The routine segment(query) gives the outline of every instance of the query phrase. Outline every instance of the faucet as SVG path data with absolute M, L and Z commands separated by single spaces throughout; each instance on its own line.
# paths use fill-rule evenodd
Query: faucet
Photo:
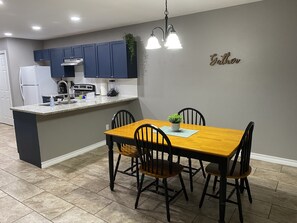
M 66 87 L 67 97 L 67 102 L 70 103 L 70 95 L 69 91 L 68 84 L 66 81 L 62 80 L 60 80 L 57 85 L 58 85 L 58 90 L 61 83 L 64 83 Z

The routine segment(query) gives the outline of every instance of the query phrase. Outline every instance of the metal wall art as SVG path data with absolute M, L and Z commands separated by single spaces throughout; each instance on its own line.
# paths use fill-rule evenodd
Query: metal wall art
M 233 64 L 237 64 L 242 60 L 237 58 L 232 58 L 231 60 L 230 56 L 231 58 L 231 53 L 229 52 L 227 53 L 226 53 L 220 56 L 222 58 L 219 58 L 218 54 L 214 53 L 216 54 L 210 55 L 210 66 L 213 66 L 217 64 L 220 65 Z

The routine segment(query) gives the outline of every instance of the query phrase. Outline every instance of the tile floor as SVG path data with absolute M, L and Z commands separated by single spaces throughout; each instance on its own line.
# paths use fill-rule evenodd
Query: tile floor
M 159 223 L 166 222 L 166 213 L 163 198 L 147 192 L 141 196 L 139 208 L 135 211 L 134 206 L 136 195 L 135 179 L 118 173 L 114 193 L 109 190 L 107 147 L 102 147 L 45 169 L 41 169 L 19 160 L 16 145 L 13 127 L 0 124 L 0 222 L 31 223 L 46 223 L 50 222 L 61 223 L 88 222 L 109 223 L 132 222 L 155 222 Z M 258 223 L 271 223 L 275 222 L 286 223 L 297 222 L 297 168 L 253 160 L 251 164 L 253 168 L 252 174 L 249 178 L 253 199 L 253 204 L 249 204 L 246 194 L 242 196 L 245 222 Z M 187 176 L 183 176 L 188 190 L 189 199 L 187 203 L 181 194 L 170 206 L 172 222 L 215 223 L 218 218 L 218 200 L 207 198 L 200 210 L 198 206 L 204 182 L 204 178 L 199 174 L 195 179 L 194 192 L 190 192 Z M 226 209 L 226 222 L 233 223 L 239 222 L 237 206 L 229 203 Z M 178 181 L 172 180 L 169 184 L 176 186 Z M 122 165 L 128 165 L 128 160 L 123 159 Z

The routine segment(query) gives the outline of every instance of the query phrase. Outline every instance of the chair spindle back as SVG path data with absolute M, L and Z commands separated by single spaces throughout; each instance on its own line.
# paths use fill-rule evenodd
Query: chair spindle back
M 172 173 L 172 150 L 170 141 L 166 134 L 160 129 L 150 124 L 145 124 L 138 127 L 135 131 L 134 136 L 136 143 L 136 147 L 137 147 L 142 169 L 146 171 L 151 173 L 163 175 L 163 171 L 165 167 L 165 165 L 169 165 L 169 172 Z
M 202 113 L 197 110 L 193 108 L 187 107 L 189 108 L 185 108 L 179 111 L 178 114 L 183 116 L 183 123 L 188 124 L 202 125 L 204 126 L 206 125 L 204 115 L 203 117 Z

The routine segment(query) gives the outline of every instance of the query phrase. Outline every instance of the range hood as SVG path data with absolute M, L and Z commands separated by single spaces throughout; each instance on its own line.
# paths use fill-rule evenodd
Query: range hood
M 66 58 L 68 59 L 64 59 L 64 62 L 60 65 L 63 66 L 72 66 L 81 65 L 83 62 L 83 58 Z

